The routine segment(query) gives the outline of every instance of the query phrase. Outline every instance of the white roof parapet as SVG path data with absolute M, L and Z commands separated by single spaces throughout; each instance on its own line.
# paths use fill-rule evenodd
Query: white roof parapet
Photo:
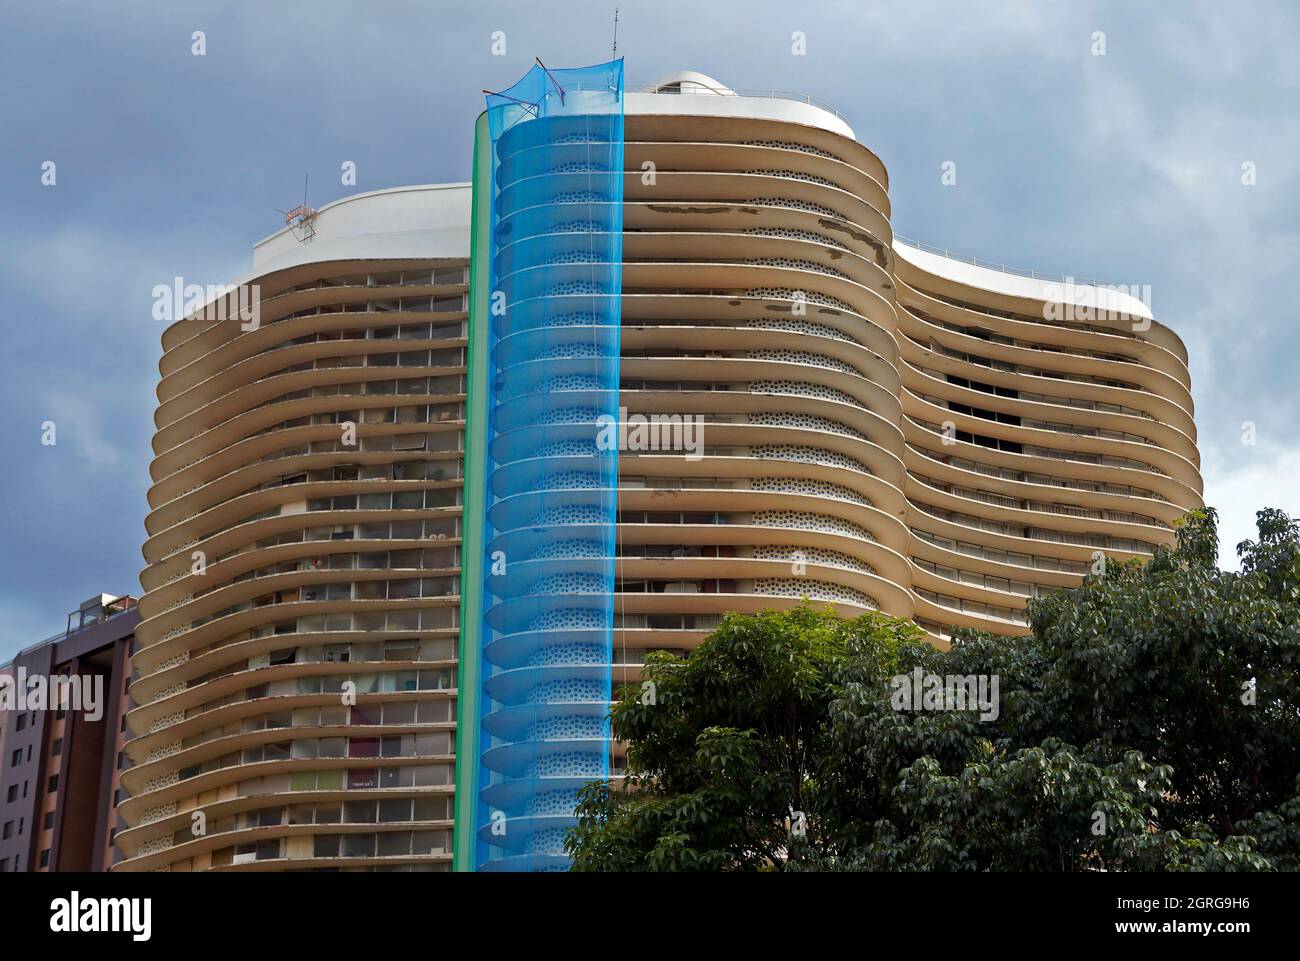
M 733 117 L 777 120 L 820 128 L 856 140 L 853 130 L 836 109 L 809 96 L 778 90 L 735 90 L 704 74 L 692 71 L 676 71 L 648 86 L 628 87 L 626 91 L 625 113 L 644 115 L 658 114 Z
M 472 189 L 469 183 L 402 186 L 356 194 L 328 203 L 316 212 L 314 238 L 302 242 L 288 226 L 256 243 L 253 249 L 253 276 L 299 264 L 334 259 L 334 251 L 349 259 L 435 257 L 464 257 L 468 255 Z
M 1087 308 L 1116 317 L 1129 317 L 1148 320 L 1154 319 L 1150 307 L 1126 285 L 1114 285 L 1076 280 L 1070 277 L 1029 276 L 994 267 L 984 266 L 927 250 L 895 237 L 893 244 L 895 254 L 926 272 L 954 282 L 1004 295 Z

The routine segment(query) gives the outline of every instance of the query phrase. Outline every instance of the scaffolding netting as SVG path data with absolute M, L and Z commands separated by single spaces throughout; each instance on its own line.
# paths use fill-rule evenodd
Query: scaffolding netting
M 475 865 L 480 870 L 566 870 L 570 862 L 562 847 L 580 787 L 609 777 L 611 679 L 618 444 L 609 440 L 618 416 L 624 130 L 622 60 L 588 67 L 550 70 L 539 63 L 510 89 L 486 97 L 491 137 L 489 323 L 482 575 L 479 803 Z

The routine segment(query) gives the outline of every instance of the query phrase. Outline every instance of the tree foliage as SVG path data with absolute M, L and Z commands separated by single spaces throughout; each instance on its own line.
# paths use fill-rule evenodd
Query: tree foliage
M 933 648 L 911 623 L 874 613 L 847 621 L 808 606 L 753 616 L 729 615 L 701 646 L 686 656 L 650 655 L 642 684 L 625 687 L 612 710 L 615 736 L 628 743 L 629 775 L 621 792 L 593 784 L 581 797 L 578 826 L 567 839 L 576 870 L 1300 870 L 1300 529 L 1286 515 L 1269 509 L 1258 514 L 1259 539 L 1240 544 L 1241 572 L 1218 571 L 1216 515 L 1210 509 L 1188 515 L 1173 546 L 1144 564 L 1110 562 L 1080 587 L 1030 601 L 1030 635 L 1019 639 L 965 631 L 946 652 Z M 919 670 L 923 676 L 995 676 L 1000 694 L 996 719 L 971 711 L 900 707 L 892 696 L 893 679 Z

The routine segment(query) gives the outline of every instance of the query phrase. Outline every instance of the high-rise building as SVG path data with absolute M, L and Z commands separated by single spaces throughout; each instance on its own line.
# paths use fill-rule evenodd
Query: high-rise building
M 95 595 L 69 615 L 66 630 L 20 651 L 8 665 L 0 666 L 0 842 L 0 873 L 23 871 L 104 871 L 113 863 L 123 742 L 129 660 L 138 616 L 133 596 Z
M 147 531 L 134 701 L 122 813 L 130 827 L 118 837 L 127 870 L 401 865 L 421 869 L 445 868 L 449 861 L 459 586 L 469 189 L 449 186 L 387 191 L 350 198 L 311 216 L 316 236 L 304 243 L 301 225 L 256 245 L 253 270 L 242 283 L 257 285 L 258 328 L 245 331 L 239 320 L 184 319 L 165 330 Z
M 678 73 L 645 90 L 623 89 L 619 63 L 578 71 L 536 71 L 490 102 L 478 125 L 473 183 L 380 190 L 331 203 L 254 247 L 257 319 L 188 317 L 165 330 L 136 671 L 120 843 L 124 869 L 448 869 L 455 853 L 457 868 L 563 868 L 561 841 L 576 784 L 622 771 L 603 716 L 611 685 L 635 677 L 648 649 L 689 650 L 727 613 L 815 601 L 849 616 L 872 608 L 917 621 L 941 645 L 956 625 L 1021 635 L 1030 596 L 1075 583 L 1101 557 L 1143 557 L 1172 539 L 1176 518 L 1202 504 L 1186 349 L 1134 291 L 979 266 L 894 237 L 885 167 L 833 109 L 804 99 L 737 93 L 700 74 Z

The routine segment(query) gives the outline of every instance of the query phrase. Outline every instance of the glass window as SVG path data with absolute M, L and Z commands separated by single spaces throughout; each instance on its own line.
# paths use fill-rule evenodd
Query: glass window
M 379 753 L 379 738 L 350 738 L 348 756 L 368 758 L 377 757 Z
M 388 724 L 409 724 L 416 723 L 417 705 L 411 702 L 401 702 L 399 703 L 391 703 L 383 705 L 383 723 Z
M 344 822 L 349 823 L 376 823 L 376 809 L 377 805 L 375 801 L 349 801 L 344 804 Z
M 397 832 L 386 832 L 378 835 L 377 852 L 379 856 L 394 856 L 409 855 L 411 848 L 411 833 L 404 831 Z
M 363 694 L 374 693 L 378 688 L 379 675 L 371 673 L 355 675 L 352 679 L 356 688 L 356 693 Z
M 404 599 L 416 598 L 420 596 L 420 581 L 416 579 L 403 579 L 388 582 L 388 597 Z
M 343 836 L 342 847 L 342 853 L 344 857 L 375 857 L 376 838 L 375 834 L 348 834 Z
M 256 812 L 258 826 L 273 826 L 282 824 L 284 812 L 282 808 L 274 808 L 270 809 L 266 809 Z
M 317 789 L 322 791 L 327 790 L 342 790 L 344 783 L 344 772 L 340 770 L 338 771 L 331 771 L 319 772 L 317 776 Z
M 412 854 L 428 854 L 445 852 L 447 843 L 447 831 L 422 831 L 412 833 Z
M 405 822 L 411 820 L 411 799 L 395 799 L 393 800 L 383 800 L 379 802 L 379 811 L 378 818 L 381 823 Z
M 421 617 L 419 610 L 407 610 L 398 612 L 391 612 L 388 618 L 388 629 L 394 631 L 408 631 L 419 630 Z M 451 616 L 450 609 L 447 609 L 447 616 Z
M 416 737 L 416 754 L 422 756 L 428 756 L 445 755 L 450 753 L 450 738 L 447 732 L 436 732 L 427 734 L 421 734 Z
M 376 769 L 368 768 L 364 769 L 352 769 L 348 771 L 348 789 L 353 790 L 363 790 L 372 789 L 378 786 L 378 774 Z
M 413 640 L 401 640 L 399 641 L 383 641 L 383 660 L 388 661 L 420 661 L 420 642 Z
M 338 857 L 340 835 L 316 835 L 313 840 L 313 856 L 317 858 Z
M 442 820 L 446 819 L 446 798 L 416 798 L 413 804 L 413 819 L 417 821 L 423 821 Z

